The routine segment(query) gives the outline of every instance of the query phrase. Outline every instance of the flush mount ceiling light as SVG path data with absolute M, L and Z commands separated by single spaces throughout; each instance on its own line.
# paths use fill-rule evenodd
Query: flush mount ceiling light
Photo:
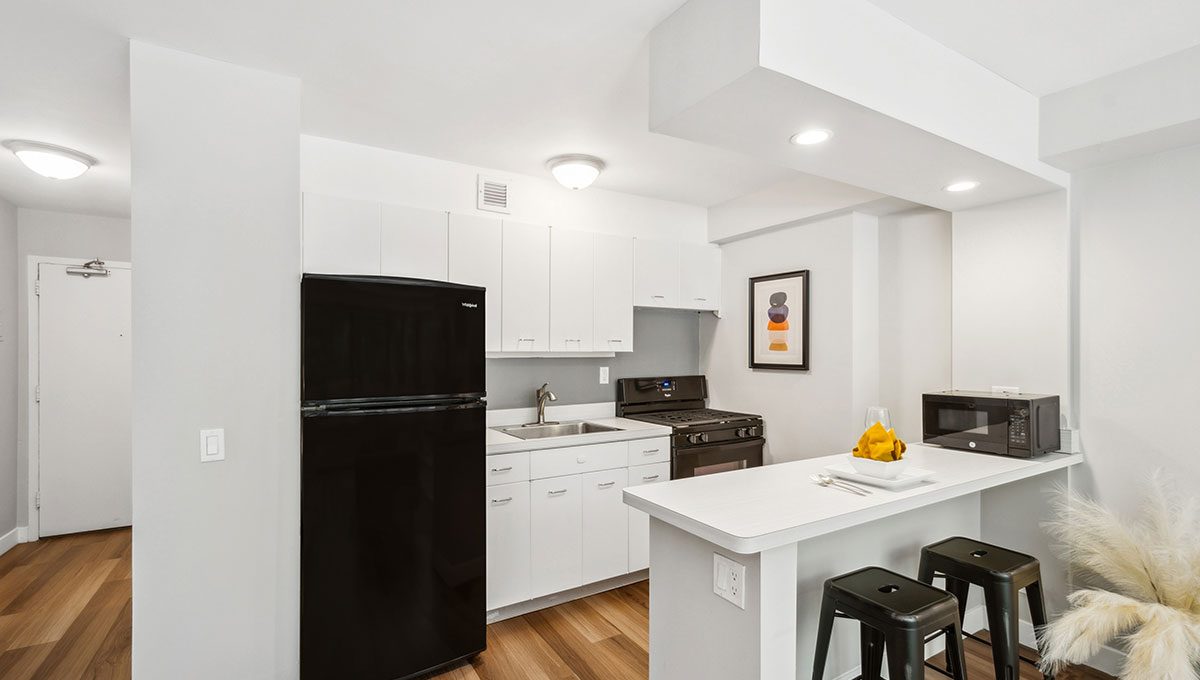
M 72 179 L 80 176 L 97 163 L 96 159 L 72 149 L 51 144 L 25 140 L 6 140 L 2 144 L 16 155 L 26 167 L 40 175 L 53 179 Z
M 962 180 L 950 184 L 944 187 L 944 190 L 948 192 L 963 192 L 972 190 L 976 188 L 980 185 L 980 182 L 972 180 Z
M 800 132 L 792 136 L 790 140 L 792 144 L 803 146 L 808 146 L 822 143 L 830 139 L 833 135 L 832 131 L 825 129 L 808 129 Z
M 547 167 L 558 182 L 565 187 L 576 190 L 588 187 L 596 180 L 605 167 L 605 163 L 600 159 L 593 156 L 581 154 L 569 154 L 551 158 L 547 163 Z

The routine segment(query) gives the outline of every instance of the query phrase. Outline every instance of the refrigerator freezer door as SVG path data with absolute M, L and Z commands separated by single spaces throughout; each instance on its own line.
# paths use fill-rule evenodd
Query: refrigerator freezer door
M 302 284 L 302 400 L 307 403 L 347 400 L 368 401 L 462 395 L 481 395 L 485 392 L 484 353 L 485 316 L 484 289 L 440 282 L 382 277 L 345 277 L 305 275 Z
M 303 418 L 301 525 L 301 676 L 304 680 L 405 678 L 485 649 L 486 519 L 484 504 L 485 410 L 481 402 L 469 405 L 312 414 Z

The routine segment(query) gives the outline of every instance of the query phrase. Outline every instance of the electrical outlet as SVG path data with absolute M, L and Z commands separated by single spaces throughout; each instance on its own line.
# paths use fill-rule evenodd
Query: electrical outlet
M 714 553 L 714 581 L 713 590 L 715 594 L 740 608 L 745 610 L 745 595 L 744 590 L 746 575 L 746 566 L 717 553 Z
M 599 384 L 604 385 L 609 384 L 609 367 L 605 366 L 601 366 L 599 369 Z

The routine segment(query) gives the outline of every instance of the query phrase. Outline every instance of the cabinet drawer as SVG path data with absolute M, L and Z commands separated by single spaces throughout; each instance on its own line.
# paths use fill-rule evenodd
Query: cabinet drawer
M 529 471 L 531 479 L 539 479 L 622 467 L 626 467 L 628 455 L 627 441 L 530 452 Z
M 670 480 L 670 462 L 664 462 L 643 466 L 629 467 L 628 472 L 628 486 L 636 486 Z
M 499 454 L 486 457 L 486 486 L 491 486 L 529 480 L 529 452 L 518 452 L 507 454 Z
M 637 440 L 628 442 L 628 452 L 627 465 L 631 467 L 641 465 L 670 461 L 670 437 L 660 437 L 651 439 Z

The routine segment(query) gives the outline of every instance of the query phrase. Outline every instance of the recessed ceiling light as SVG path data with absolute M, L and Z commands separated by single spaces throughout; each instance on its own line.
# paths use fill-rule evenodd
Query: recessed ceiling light
M 790 140 L 792 144 L 805 146 L 819 144 L 825 142 L 833 136 L 832 131 L 825 129 L 810 129 L 798 133 L 792 136 Z
M 596 180 L 605 167 L 605 163 L 597 157 L 581 154 L 569 154 L 551 158 L 547 163 L 547 167 L 558 182 L 565 187 L 576 190 L 588 187 Z
M 96 159 L 72 149 L 46 143 L 24 140 L 5 140 L 2 145 L 11 150 L 26 167 L 42 176 L 53 179 L 72 179 L 80 176 L 97 163 Z
M 963 192 L 972 190 L 976 188 L 980 185 L 980 182 L 972 180 L 964 180 L 955 182 L 944 187 L 944 190 L 950 192 Z

